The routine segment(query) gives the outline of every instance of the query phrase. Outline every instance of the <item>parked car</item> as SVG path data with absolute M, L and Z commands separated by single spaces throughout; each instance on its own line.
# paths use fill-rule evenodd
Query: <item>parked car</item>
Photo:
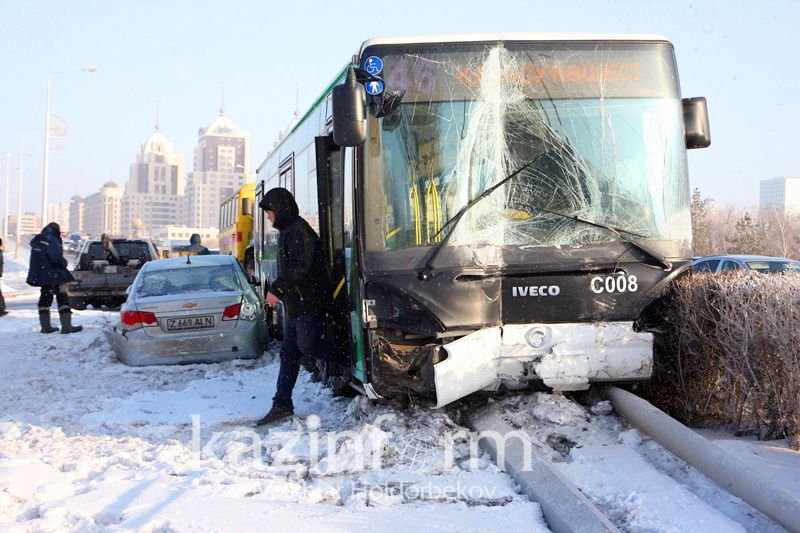
M 126 290 L 133 282 L 141 267 L 147 262 L 158 258 L 158 252 L 149 238 L 123 239 L 110 239 L 106 237 L 85 241 L 76 258 L 72 273 L 75 280 L 67 284 L 67 291 L 72 309 L 83 310 L 90 305 L 96 308 L 103 306 L 116 307 L 122 304 L 127 296 Z
M 188 250 L 191 245 L 189 241 L 187 240 L 170 239 L 162 242 L 161 249 L 162 257 L 165 258 L 190 255 Z
M 63 245 L 63 251 L 66 253 L 70 253 L 75 254 L 79 252 L 84 242 L 88 240 L 89 236 L 83 233 L 71 233 L 62 239 Z
M 752 271 L 766 273 L 800 272 L 800 261 L 784 258 L 753 255 L 716 255 L 698 258 L 693 261 L 692 272 L 697 273 L 707 272 L 715 274 L 738 271 Z
M 106 330 L 106 336 L 119 360 L 129 365 L 136 366 L 189 363 L 208 363 L 240 358 L 257 358 L 264 352 L 268 340 L 263 309 L 254 288 L 255 280 L 246 273 L 234 256 L 208 255 L 167 258 L 146 263 L 139 272 L 120 311 L 119 324 L 112 330 Z

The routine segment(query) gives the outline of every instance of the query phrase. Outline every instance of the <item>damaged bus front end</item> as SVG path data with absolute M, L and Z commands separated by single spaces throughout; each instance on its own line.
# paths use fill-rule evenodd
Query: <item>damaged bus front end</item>
M 326 157 L 317 156 L 317 172 L 326 164 L 353 175 L 353 243 L 339 287 L 347 277 L 348 312 L 342 312 L 352 346 L 354 375 L 372 397 L 414 393 L 430 396 L 440 407 L 476 391 L 542 385 L 554 390 L 583 390 L 596 381 L 618 382 L 647 380 L 652 374 L 654 333 L 660 327 L 655 307 L 674 279 L 689 268 L 691 257 L 690 195 L 685 149 L 707 147 L 710 141 L 705 99 L 681 99 L 672 44 L 659 36 L 522 35 L 377 39 L 367 41 L 332 93 L 332 146 Z

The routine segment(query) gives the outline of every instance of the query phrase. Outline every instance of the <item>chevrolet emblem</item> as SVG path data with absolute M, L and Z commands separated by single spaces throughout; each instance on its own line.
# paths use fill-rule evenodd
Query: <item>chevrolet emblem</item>
M 183 303 L 183 307 L 188 308 L 192 308 L 196 306 L 197 304 L 192 302 L 188 302 L 184 304 Z

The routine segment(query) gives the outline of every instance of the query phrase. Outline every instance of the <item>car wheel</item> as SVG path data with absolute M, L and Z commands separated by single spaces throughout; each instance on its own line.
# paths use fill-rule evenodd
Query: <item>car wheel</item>
M 85 310 L 87 306 L 86 302 L 84 298 L 70 298 L 69 303 L 71 309 L 80 310 Z
M 120 306 L 124 303 L 125 300 L 116 298 L 111 298 L 105 301 L 107 309 L 112 310 L 119 310 Z

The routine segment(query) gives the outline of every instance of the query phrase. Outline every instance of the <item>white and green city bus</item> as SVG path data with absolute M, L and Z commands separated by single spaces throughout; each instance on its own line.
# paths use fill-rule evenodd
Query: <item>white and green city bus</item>
M 538 384 L 555 390 L 584 390 L 594 382 L 646 381 L 652 374 L 654 334 L 660 321 L 653 309 L 666 289 L 691 263 L 690 197 L 686 150 L 710 145 L 705 98 L 681 99 L 673 47 L 664 37 L 648 35 L 490 34 L 369 39 L 259 167 L 255 205 L 266 190 L 280 185 L 294 192 L 302 215 L 320 233 L 333 277 L 331 288 L 337 307 L 330 314 L 329 335 L 350 350 L 354 386 L 372 397 L 412 393 L 429 397 L 440 407 L 474 392 Z M 264 285 L 274 278 L 277 235 L 257 208 L 253 247 L 256 270 Z

